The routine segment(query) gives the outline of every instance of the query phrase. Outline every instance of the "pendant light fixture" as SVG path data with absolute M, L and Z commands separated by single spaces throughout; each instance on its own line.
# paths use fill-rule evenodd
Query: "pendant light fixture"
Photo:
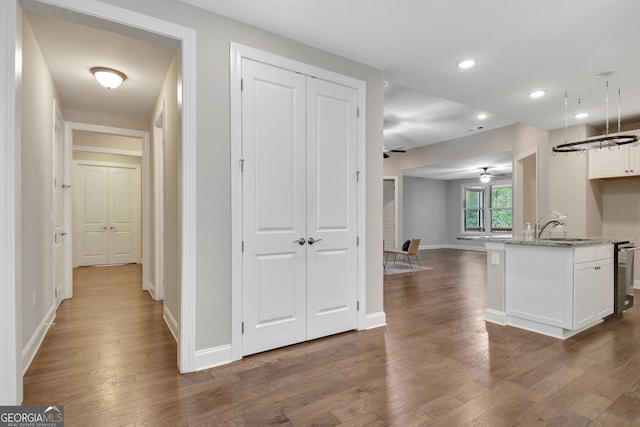
M 108 89 L 114 89 L 120 86 L 124 80 L 128 77 L 123 73 L 117 70 L 105 67 L 94 67 L 89 70 L 94 76 L 100 85 Z
M 487 183 L 491 180 L 492 176 L 491 174 L 487 172 L 488 167 L 484 167 L 483 170 L 483 171 L 480 175 L 480 181 L 483 183 Z
M 601 137 L 592 138 L 574 142 L 567 142 L 567 134 L 568 122 L 567 118 L 568 112 L 568 94 L 565 92 L 565 142 L 552 148 L 553 154 L 561 152 L 565 153 L 570 152 L 584 153 L 588 150 L 606 148 L 610 149 L 631 143 L 636 144 L 639 139 L 637 135 L 626 135 L 620 134 L 621 129 L 621 90 L 618 88 L 618 131 L 616 135 L 609 135 L 609 82 L 606 80 L 605 89 L 606 125 L 605 135 Z

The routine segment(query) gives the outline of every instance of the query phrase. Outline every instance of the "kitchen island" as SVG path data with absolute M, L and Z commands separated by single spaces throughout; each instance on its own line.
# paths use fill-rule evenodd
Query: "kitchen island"
M 558 338 L 565 339 L 599 323 L 607 316 L 613 313 L 614 296 L 613 283 L 613 243 L 607 240 L 566 238 L 533 240 L 481 238 L 485 243 L 487 254 L 487 283 L 488 287 L 486 320 L 495 323 L 514 326 Z

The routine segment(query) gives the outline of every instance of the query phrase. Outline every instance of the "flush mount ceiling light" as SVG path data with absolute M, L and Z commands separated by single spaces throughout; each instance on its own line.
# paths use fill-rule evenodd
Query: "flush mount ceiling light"
M 105 67 L 94 67 L 89 70 L 94 76 L 100 85 L 108 89 L 113 89 L 119 87 L 122 83 L 127 77 L 125 74 L 117 70 Z
M 574 118 L 579 119 L 583 119 L 589 116 L 589 113 L 587 112 L 581 112 L 574 114 Z
M 586 139 L 574 142 L 567 142 L 567 132 L 568 122 L 567 118 L 568 104 L 568 94 L 565 92 L 565 143 L 556 146 L 552 148 L 552 153 L 564 152 L 565 153 L 569 152 L 586 153 L 586 150 L 606 148 L 612 150 L 617 147 L 631 143 L 637 145 L 639 139 L 637 135 L 627 135 L 621 134 L 621 90 L 618 88 L 618 131 L 616 135 L 609 135 L 609 85 L 607 80 L 605 87 L 606 126 L 605 135 L 601 137 Z
M 483 183 L 487 183 L 491 180 L 492 176 L 491 174 L 487 172 L 488 167 L 484 167 L 483 170 L 483 171 L 480 175 L 480 181 Z
M 481 113 L 477 115 L 477 119 L 482 120 L 486 119 L 488 116 L 489 115 L 485 113 Z
M 461 69 L 468 69 L 473 67 L 477 64 L 479 60 L 476 58 L 467 58 L 457 63 L 457 67 Z
M 535 90 L 528 93 L 528 96 L 531 98 L 539 98 L 545 95 L 547 91 L 540 89 L 536 90 Z

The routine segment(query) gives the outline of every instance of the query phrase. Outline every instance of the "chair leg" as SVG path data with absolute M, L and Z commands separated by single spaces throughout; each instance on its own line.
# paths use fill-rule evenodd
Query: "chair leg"
M 421 266 L 419 258 L 417 254 L 415 256 L 419 267 L 420 266 Z
M 412 264 L 410 258 L 409 254 L 408 256 L 407 254 L 407 259 L 410 265 L 410 269 L 412 270 L 413 269 Z

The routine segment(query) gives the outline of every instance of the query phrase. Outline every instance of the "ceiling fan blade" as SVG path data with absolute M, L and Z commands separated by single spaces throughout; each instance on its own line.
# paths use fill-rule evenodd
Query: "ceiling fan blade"
M 385 159 L 391 157 L 385 152 L 383 152 L 383 158 Z
M 406 150 L 404 149 L 392 149 L 388 151 L 392 152 L 401 153 L 406 153 Z

